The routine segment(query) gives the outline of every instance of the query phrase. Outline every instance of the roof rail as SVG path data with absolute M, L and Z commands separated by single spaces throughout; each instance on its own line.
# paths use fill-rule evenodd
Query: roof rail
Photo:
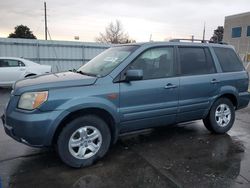
M 168 41 L 171 42 L 178 42 L 187 41 L 196 42 L 207 43 L 211 43 L 222 44 L 227 45 L 227 43 L 223 42 L 216 43 L 216 42 L 209 40 L 195 39 L 172 39 Z

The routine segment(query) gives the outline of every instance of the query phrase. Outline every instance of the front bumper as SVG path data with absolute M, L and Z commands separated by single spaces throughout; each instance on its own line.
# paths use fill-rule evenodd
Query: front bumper
M 14 111 L 12 112 L 7 114 L 7 117 L 5 113 L 2 117 L 1 117 L 6 134 L 8 135 L 17 141 L 33 147 L 43 147 L 50 146 L 52 142 L 54 132 L 55 128 L 56 119 L 59 115 L 61 111 L 43 112 L 40 111 L 36 113 L 26 113 L 19 111 Z
M 13 128 L 7 125 L 6 124 L 5 116 L 4 113 L 1 117 L 2 123 L 5 131 L 7 135 L 8 135 L 14 139 L 19 142 L 21 142 L 21 139 L 17 137 L 14 136 L 13 132 Z

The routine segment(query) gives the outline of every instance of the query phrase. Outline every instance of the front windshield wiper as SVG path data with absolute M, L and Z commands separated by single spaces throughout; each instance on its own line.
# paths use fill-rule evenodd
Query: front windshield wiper
M 97 75 L 92 73 L 88 73 L 81 71 L 77 71 L 75 72 L 80 74 L 89 76 L 94 77 L 100 77 Z

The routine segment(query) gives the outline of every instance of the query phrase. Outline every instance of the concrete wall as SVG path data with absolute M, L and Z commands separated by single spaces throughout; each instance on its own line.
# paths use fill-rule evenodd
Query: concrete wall
M 75 69 L 81 66 L 87 62 L 106 49 L 110 47 L 110 45 L 108 45 L 97 43 L 76 42 L 60 41 L 48 41 L 44 40 L 22 39 L 18 39 L 0 38 L 0 56 L 17 57 L 22 57 L 33 61 L 42 64 L 52 65 L 53 72 L 63 71 L 75 68 Z
M 246 61 L 247 59 L 247 55 L 248 53 L 250 57 L 250 36 L 247 36 L 247 27 L 250 26 L 250 12 L 246 13 L 245 13 L 229 16 L 225 17 L 224 30 L 224 34 L 223 41 L 230 44 L 234 46 L 236 51 L 237 51 L 241 58 Z M 232 38 L 232 28 L 236 28 L 234 27 L 242 27 L 241 37 L 237 38 Z

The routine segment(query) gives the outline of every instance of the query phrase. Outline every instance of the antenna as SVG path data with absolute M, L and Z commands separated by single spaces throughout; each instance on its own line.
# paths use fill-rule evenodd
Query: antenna
M 47 13 L 46 6 L 46 2 L 44 2 L 44 11 L 45 15 L 44 13 L 45 19 L 45 40 L 47 40 Z

